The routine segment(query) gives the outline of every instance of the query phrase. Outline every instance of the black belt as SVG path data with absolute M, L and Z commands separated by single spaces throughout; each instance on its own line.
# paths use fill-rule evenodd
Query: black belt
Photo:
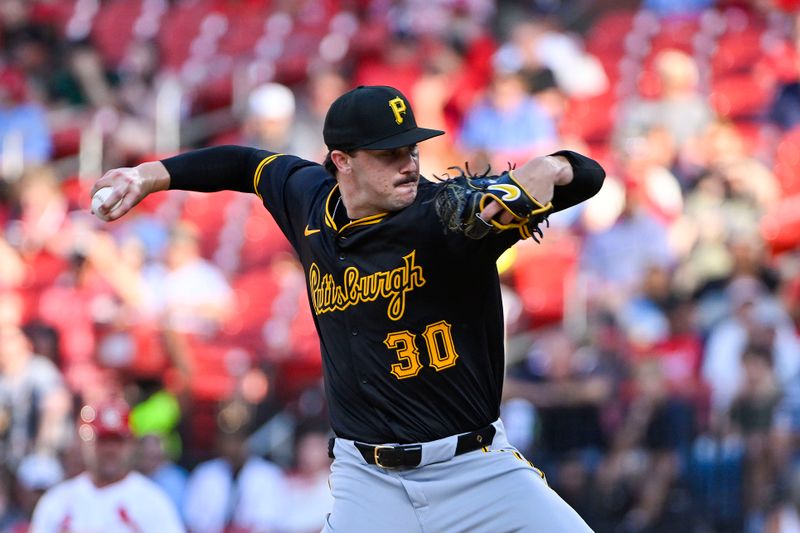
M 395 445 L 373 445 L 355 441 L 354 444 L 368 464 L 377 465 L 384 468 L 413 468 L 420 464 L 422 457 L 422 444 Z M 464 434 L 458 436 L 454 457 L 490 445 L 497 430 L 492 424 L 481 429 Z

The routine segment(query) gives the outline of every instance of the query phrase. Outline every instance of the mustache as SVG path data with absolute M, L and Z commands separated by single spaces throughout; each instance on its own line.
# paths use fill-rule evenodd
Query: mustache
M 417 173 L 403 177 L 394 184 L 396 185 L 402 185 L 408 183 L 416 182 L 420 180 L 420 175 Z

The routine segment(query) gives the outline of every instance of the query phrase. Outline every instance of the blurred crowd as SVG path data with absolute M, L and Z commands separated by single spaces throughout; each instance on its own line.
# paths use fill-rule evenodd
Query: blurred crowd
M 88 212 L 88 189 L 104 170 L 210 145 L 245 144 L 322 161 L 326 152 L 321 135 L 323 116 L 334 97 L 358 84 L 391 84 L 410 96 L 419 124 L 448 131 L 421 146 L 422 174 L 442 178 L 453 165 L 499 169 L 563 147 L 597 158 L 609 174 L 602 192 L 586 204 L 553 216 L 542 243 L 520 242 L 500 259 L 508 333 L 508 365 L 503 415 L 512 442 L 546 473 L 548 481 L 598 532 L 800 532 L 800 26 L 798 7 L 792 0 L 579 1 L 390 0 L 0 0 L 0 471 L 0 531 L 24 532 L 41 492 L 91 467 L 79 429 L 83 408 L 116 399 L 130 406 L 131 465 L 164 488 L 190 531 L 317 532 L 329 507 L 327 437 L 318 348 L 301 269 L 277 227 L 252 194 L 168 192 L 150 196 L 122 220 L 105 225 Z

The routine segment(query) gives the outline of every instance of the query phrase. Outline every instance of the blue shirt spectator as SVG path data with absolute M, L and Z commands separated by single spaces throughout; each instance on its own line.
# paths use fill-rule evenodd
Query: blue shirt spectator
M 188 478 L 188 472 L 170 460 L 165 453 L 164 442 L 161 435 L 154 433 L 149 433 L 139 438 L 139 448 L 137 468 L 144 474 L 156 483 L 167 495 L 178 510 L 183 510 L 184 495 Z
M 13 136 L 18 134 L 24 165 L 41 164 L 48 160 L 52 152 L 52 145 L 49 128 L 44 109 L 35 103 L 25 101 L 25 81 L 21 74 L 10 69 L 0 72 L 0 159 L 8 157 L 7 150 L 13 150 Z
M 596 289 L 602 292 L 607 289 L 613 293 L 620 291 L 629 296 L 638 286 L 650 266 L 668 266 L 673 262 L 674 256 L 669 246 L 667 228 L 644 210 L 637 210 L 623 215 L 611 227 L 598 233 L 589 235 L 586 240 L 581 260 L 582 270 L 588 274 Z
M 698 16 L 706 9 L 711 8 L 714 4 L 714 0 L 645 0 L 642 5 L 645 10 L 653 12 L 662 17 Z
M 491 87 L 485 98 L 479 101 L 468 113 L 464 122 L 459 141 L 466 151 L 486 156 L 492 153 L 492 158 L 489 162 L 499 170 L 505 167 L 508 162 L 523 161 L 540 154 L 554 145 L 557 139 L 557 131 L 553 120 L 526 90 L 524 82 L 518 74 L 497 74 L 494 79 Z

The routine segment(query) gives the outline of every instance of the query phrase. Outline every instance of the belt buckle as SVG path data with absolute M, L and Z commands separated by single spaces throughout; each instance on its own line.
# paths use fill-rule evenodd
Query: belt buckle
M 375 445 L 373 451 L 373 457 L 376 465 L 382 468 L 395 468 L 381 464 L 379 456 L 379 449 L 388 449 L 390 450 L 394 448 L 393 446 L 383 445 Z

